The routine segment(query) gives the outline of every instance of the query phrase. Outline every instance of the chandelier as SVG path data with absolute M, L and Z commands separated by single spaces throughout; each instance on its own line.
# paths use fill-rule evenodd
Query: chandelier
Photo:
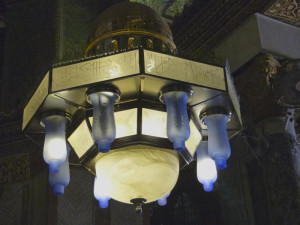
M 170 29 L 165 21 L 151 9 L 141 4 L 125 2 L 115 5 L 103 12 L 98 19 L 89 39 L 84 59 L 52 66 L 45 76 L 24 110 L 23 119 L 23 131 L 33 140 L 38 142 L 45 133 L 43 157 L 49 168 L 49 180 L 55 195 L 62 195 L 70 180 L 68 158 L 69 153 L 72 148 L 77 155 L 81 165 L 95 175 L 94 194 L 101 208 L 107 208 L 111 198 L 124 203 L 134 204 L 140 212 L 142 204 L 156 201 L 162 206 L 166 204 L 171 191 L 177 182 L 179 171 L 183 165 L 191 163 L 197 154 L 197 176 L 206 191 L 213 191 L 213 184 L 217 178 L 217 169 L 225 169 L 227 160 L 230 156 L 229 138 L 238 133 L 241 128 L 241 119 L 238 100 L 233 84 L 228 66 L 224 67 L 184 59 L 177 56 L 177 52 Z

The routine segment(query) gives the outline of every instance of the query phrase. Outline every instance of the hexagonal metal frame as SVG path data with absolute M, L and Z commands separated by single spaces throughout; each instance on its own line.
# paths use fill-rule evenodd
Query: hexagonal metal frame
M 193 96 L 188 105 L 191 116 L 199 130 L 205 135 L 207 128 L 200 120 L 199 116 L 202 111 L 212 107 L 223 108 L 232 112 L 232 117 L 227 125 L 229 137 L 233 136 L 241 130 L 242 126 L 238 100 L 228 67 L 222 67 L 189 60 L 170 55 L 160 53 L 139 48 L 101 57 L 95 57 L 93 58 L 52 67 L 47 73 L 36 91 L 24 109 L 22 130 L 36 141 L 35 134 L 43 133 L 44 129 L 40 124 L 40 115 L 45 112 L 55 110 L 64 111 L 72 116 L 73 120 L 67 131 L 67 136 L 73 133 L 78 126 L 85 118 L 85 112 L 92 108 L 86 97 L 86 92 L 89 88 L 105 84 L 113 85 L 121 91 L 121 100 L 114 106 L 116 107 L 127 102 L 141 99 L 159 103 L 159 94 L 161 89 L 172 84 L 183 84 L 190 87 L 193 91 Z

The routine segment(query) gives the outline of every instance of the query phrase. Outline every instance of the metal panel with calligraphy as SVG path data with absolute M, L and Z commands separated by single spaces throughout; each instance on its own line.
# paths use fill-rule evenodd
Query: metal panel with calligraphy
M 52 91 L 59 91 L 67 89 L 86 85 L 98 82 L 105 81 L 136 74 L 140 73 L 139 62 L 139 54 L 138 50 L 136 50 L 127 52 L 91 60 L 86 61 L 74 64 L 64 66 L 53 69 L 52 76 Z
M 144 50 L 145 68 L 145 73 L 162 77 L 173 79 L 198 85 L 221 90 L 225 91 L 226 87 L 224 69 L 221 67 L 205 64 L 172 56 L 154 52 L 150 51 Z

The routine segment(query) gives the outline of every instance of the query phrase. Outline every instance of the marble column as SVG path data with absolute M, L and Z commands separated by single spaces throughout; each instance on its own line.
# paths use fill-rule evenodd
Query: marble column
M 278 74 L 277 72 L 282 65 L 275 57 L 269 54 L 259 54 L 240 70 L 236 74 L 235 82 L 237 90 L 241 97 L 242 107 L 242 113 L 244 117 L 245 130 L 244 134 L 253 157 L 252 161 L 247 162 L 247 172 L 250 189 L 255 224 L 270 224 L 274 225 L 291 224 L 299 224 L 300 222 L 299 188 L 297 184 L 300 175 L 297 171 L 296 165 L 298 148 L 295 137 L 293 117 L 288 109 L 278 104 L 275 94 L 272 90 L 272 82 Z
M 248 155 L 244 161 L 245 175 L 248 186 L 243 189 L 247 191 L 251 209 L 254 219 L 251 224 L 270 224 L 274 225 L 291 224 L 300 224 L 300 196 L 299 181 L 300 175 L 299 160 L 299 148 L 294 123 L 297 118 L 297 112 L 293 115 L 292 107 L 296 107 L 300 98 L 297 87 L 297 83 L 300 79 L 300 72 L 289 73 L 294 70 L 299 68 L 288 63 L 300 57 L 299 28 L 265 16 L 257 13 L 251 17 L 243 24 L 225 38 L 214 50 L 217 56 L 224 60 L 228 59 L 234 73 L 234 81 L 239 95 L 244 126 L 243 137 L 248 149 Z

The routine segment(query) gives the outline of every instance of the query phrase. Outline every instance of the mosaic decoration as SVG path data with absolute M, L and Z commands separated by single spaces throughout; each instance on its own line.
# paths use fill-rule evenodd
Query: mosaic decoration
M 136 2 L 144 4 L 150 7 L 167 20 L 167 22 L 168 22 L 172 23 L 176 16 L 180 15 L 186 6 L 190 6 L 193 1 L 194 0 L 131 0 L 131 2 Z
M 300 0 L 277 0 L 271 7 L 266 10 L 265 15 L 267 15 L 272 17 L 297 26 L 300 26 Z
M 202 0 L 192 1 L 192 4 L 183 11 L 182 14 L 178 20 L 172 24 L 172 31 L 174 35 L 174 38 L 179 54 L 183 53 L 191 56 L 201 56 L 202 60 L 213 63 L 220 60 L 214 57 L 210 52 L 213 49 L 229 34 L 256 12 L 261 12 L 266 9 L 276 1 L 274 0 L 236 0 L 232 1 L 222 0 L 212 0 L 208 1 Z

